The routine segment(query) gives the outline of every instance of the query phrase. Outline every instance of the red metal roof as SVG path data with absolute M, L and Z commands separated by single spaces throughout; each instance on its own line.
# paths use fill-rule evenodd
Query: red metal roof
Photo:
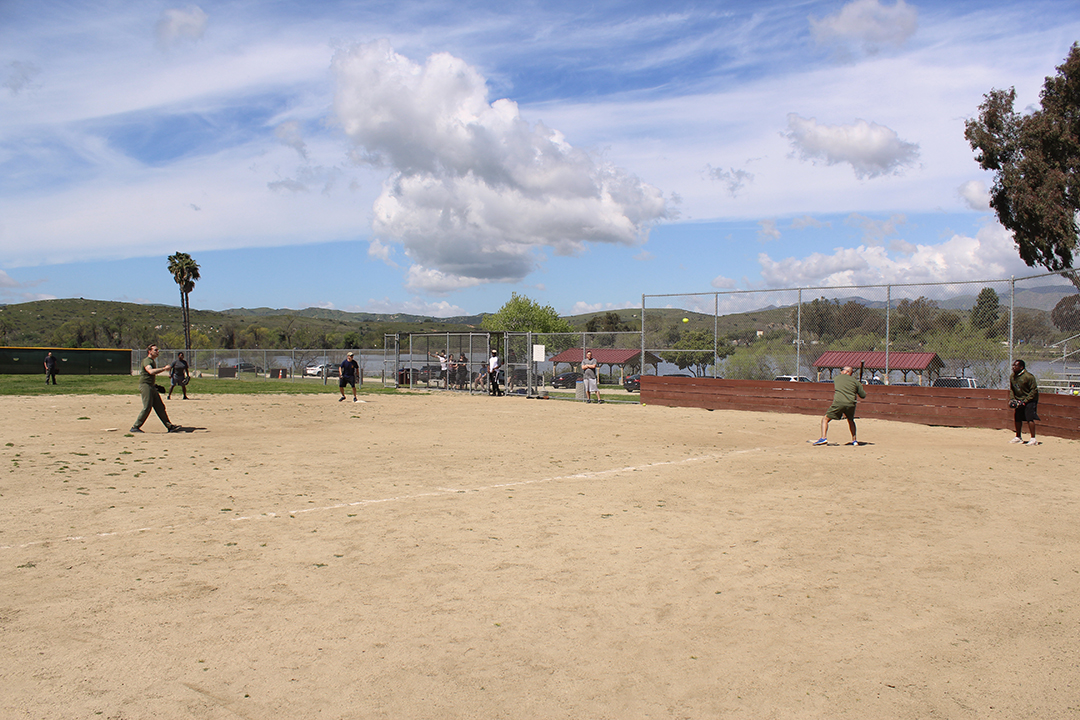
M 594 357 L 601 365 L 623 365 L 638 358 L 641 350 L 635 349 L 607 349 L 591 349 Z M 581 347 L 565 350 L 549 359 L 554 363 L 580 363 L 584 358 L 584 353 Z M 651 353 L 647 353 L 646 358 L 648 363 L 656 363 L 659 359 Z
M 858 369 L 862 363 L 866 369 L 885 370 L 886 364 L 886 353 L 882 351 L 827 351 L 811 364 L 816 368 L 842 368 L 848 366 Z M 888 365 L 890 370 L 909 371 L 938 370 L 944 367 L 944 363 L 936 353 L 914 352 L 889 352 Z

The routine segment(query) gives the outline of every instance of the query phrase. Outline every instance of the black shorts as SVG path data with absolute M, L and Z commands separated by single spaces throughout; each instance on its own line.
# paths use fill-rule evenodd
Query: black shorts
M 1030 422 L 1039 420 L 1037 413 L 1037 401 L 1026 403 L 1015 408 L 1014 413 L 1014 418 L 1016 422 Z
M 348 385 L 352 385 L 355 389 L 357 383 L 353 377 L 343 377 L 345 376 L 339 378 L 339 388 L 343 388 Z

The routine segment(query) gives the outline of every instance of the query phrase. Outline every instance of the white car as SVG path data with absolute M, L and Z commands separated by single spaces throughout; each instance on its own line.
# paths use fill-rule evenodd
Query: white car
M 304 375 L 307 376 L 318 377 L 322 376 L 324 372 L 324 367 L 327 376 L 335 376 L 339 371 L 339 367 L 337 364 L 325 363 L 318 363 L 304 368 Z
M 774 377 L 774 381 L 793 382 L 810 382 L 809 378 L 802 376 L 785 375 L 781 376 Z

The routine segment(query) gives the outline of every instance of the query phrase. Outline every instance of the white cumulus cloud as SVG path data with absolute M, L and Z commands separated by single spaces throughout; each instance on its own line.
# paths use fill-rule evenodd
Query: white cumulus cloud
M 438 292 L 490 282 L 515 282 L 535 270 L 542 248 L 564 255 L 577 254 L 588 241 L 635 245 L 645 240 L 653 223 L 669 215 L 662 193 L 626 171 L 569 144 L 558 131 L 524 120 L 516 103 L 505 99 L 489 102 L 486 80 L 463 60 L 441 52 L 418 64 L 396 53 L 387 41 L 379 41 L 342 50 L 333 59 L 337 79 L 336 118 L 355 145 L 354 159 L 391 170 L 373 209 L 373 231 L 386 242 L 400 242 L 417 267 L 408 274 L 408 288 Z
M 832 254 L 814 253 L 804 258 L 791 257 L 778 261 L 761 252 L 758 258 L 764 283 L 770 287 L 825 286 L 833 287 L 860 284 L 939 282 L 953 282 L 1006 276 L 1011 273 L 1022 272 L 1025 267 L 1016 252 L 1012 234 L 996 222 L 983 227 L 974 237 L 956 235 L 937 245 L 908 244 L 909 252 L 890 255 L 886 247 L 861 245 L 854 248 L 836 248 Z
M 855 0 L 843 6 L 839 12 L 820 20 L 810 18 L 811 31 L 817 41 L 823 44 L 853 45 L 872 54 L 885 45 L 900 47 L 916 32 L 918 25 L 918 13 L 916 8 L 899 0 L 891 7 L 884 5 L 878 0 Z
M 959 195 L 970 209 L 977 211 L 984 211 L 989 209 L 990 196 L 985 183 L 981 181 L 972 180 L 961 185 L 957 190 Z
M 913 165 L 919 156 L 919 145 L 901 140 L 895 131 L 887 127 L 860 119 L 849 125 L 820 125 L 815 118 L 803 118 L 794 112 L 788 115 L 788 130 L 786 134 L 795 152 L 805 160 L 820 160 L 830 165 L 846 163 L 851 165 L 858 177 L 863 179 L 898 173 L 905 167 Z

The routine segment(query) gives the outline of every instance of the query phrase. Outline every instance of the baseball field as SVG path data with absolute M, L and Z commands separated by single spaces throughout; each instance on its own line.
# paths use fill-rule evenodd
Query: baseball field
M 335 395 L 199 395 L 169 402 L 171 418 L 191 431 L 169 435 L 152 414 L 140 436 L 126 433 L 140 406 L 134 387 L 131 396 L 0 396 L 0 718 L 493 719 L 764 718 L 1080 718 L 1080 442 L 1047 437 L 1038 448 L 1009 444 L 1010 433 L 861 420 L 862 447 L 848 447 L 844 423 L 833 423 L 830 446 L 812 447 L 819 419 L 807 416 L 436 394 L 361 395 L 364 402 L 338 402 Z

